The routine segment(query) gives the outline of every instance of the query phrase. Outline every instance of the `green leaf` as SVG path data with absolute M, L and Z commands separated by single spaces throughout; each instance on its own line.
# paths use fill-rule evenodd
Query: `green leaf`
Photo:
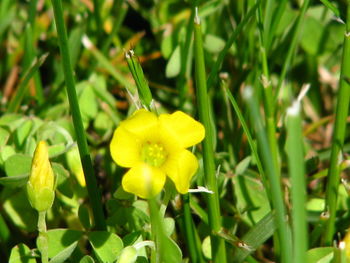
M 49 246 L 48 252 L 49 258 L 53 258 L 61 252 L 72 245 L 82 237 L 83 233 L 82 231 L 66 229 L 52 229 L 54 230 L 49 230 L 47 231 L 48 239 L 48 248 Z
M 74 251 L 78 243 L 78 241 L 76 241 L 70 245 L 63 250 L 50 260 L 50 263 L 62 263 L 66 261 Z
M 25 244 L 21 243 L 12 248 L 9 260 L 8 262 L 11 263 L 35 263 L 37 262 L 35 258 L 32 255 L 31 251 Z
M 79 219 L 81 223 L 85 229 L 90 229 L 91 227 L 91 225 L 89 211 L 86 205 L 82 204 L 79 206 L 78 215 Z
M 23 144 L 31 132 L 33 125 L 33 121 L 30 119 L 26 119 L 18 129 L 16 129 L 15 134 L 15 141 L 18 146 L 18 147 L 22 147 Z
M 93 258 L 87 255 L 83 257 L 79 262 L 80 263 L 95 263 L 95 262 Z
M 214 35 L 208 34 L 205 37 L 203 45 L 206 50 L 211 53 L 219 53 L 225 46 L 226 42 L 222 39 Z
M 29 175 L 20 175 L 16 176 L 6 177 L 1 177 L 0 180 L 0 184 L 5 185 L 3 186 L 16 187 L 21 187 L 25 185 L 28 180 Z
M 323 4 L 333 12 L 336 17 L 340 17 L 340 13 L 339 9 L 330 2 L 327 0 L 320 0 Z
M 170 236 L 173 232 L 175 228 L 175 221 L 174 219 L 170 217 L 166 217 L 165 219 L 164 217 L 164 231 L 167 236 Z
M 8 176 L 10 176 L 29 175 L 31 169 L 32 157 L 27 155 L 19 154 L 15 154 L 8 158 L 5 162 L 5 171 L 7 175 Z
M 163 252 L 161 253 L 162 259 L 161 257 L 161 262 L 166 263 L 177 263 L 182 262 L 182 253 L 180 249 L 176 243 L 169 237 L 164 234 L 158 239 L 160 239 L 159 242 L 160 248 Z
M 79 102 L 81 113 L 83 120 L 89 120 L 95 118 L 96 115 L 98 111 L 98 107 L 95 94 L 93 89 L 90 84 L 86 84 L 86 82 L 82 82 L 84 83 L 80 83 L 78 88 L 82 88 L 82 90 L 79 97 Z
M 18 127 L 19 127 L 24 120 L 23 117 L 23 115 L 11 113 L 3 115 L 0 119 L 0 126 L 8 127 L 11 131 L 13 131 Z
M 9 138 L 10 134 L 10 132 L 9 131 L 5 129 L 0 127 L 0 147 L 1 147 L 5 146 Z
M 171 78 L 175 77 L 180 73 L 181 67 L 181 57 L 180 46 L 177 46 L 173 52 L 166 66 L 166 71 L 165 73 L 167 78 Z
M 241 240 L 241 246 L 237 246 L 237 244 L 233 244 L 236 246 L 234 252 L 235 256 L 233 260 L 234 263 L 239 263 L 243 262 L 246 257 L 253 252 L 269 238 L 272 236 L 276 229 L 275 219 L 273 214 L 269 213 L 261 220 L 256 224 L 245 234 Z
M 203 255 L 206 257 L 204 258 L 210 259 L 212 258 L 211 247 L 211 243 L 210 236 L 208 236 L 203 240 L 202 245 L 202 249 Z
M 15 154 L 16 154 L 16 152 L 14 148 L 11 146 L 7 145 L 3 147 L 0 147 L 0 161 L 2 165 L 9 157 L 10 157 Z
M 117 263 L 134 263 L 136 261 L 138 254 L 136 249 L 132 246 L 128 246 L 123 249 L 119 258 L 118 259 Z
M 114 262 L 117 258 L 119 254 L 123 247 L 123 243 L 122 241 L 116 234 L 105 231 L 94 231 L 89 233 L 88 237 L 91 244 L 97 257 L 103 262 Z
M 235 169 L 235 173 L 238 175 L 242 175 L 246 170 L 248 168 L 251 161 L 251 156 L 248 156 L 238 163 Z
M 112 129 L 113 127 L 113 123 L 110 118 L 109 115 L 104 112 L 99 112 L 94 120 L 94 127 L 98 133 L 99 132 L 102 135 L 107 131 Z
M 49 157 L 52 158 L 56 157 L 66 152 L 67 152 L 68 148 L 64 143 L 57 143 L 59 144 L 51 145 L 48 149 L 49 153 Z
M 247 172 L 243 175 L 239 175 L 232 178 L 233 185 L 235 189 L 235 194 L 237 202 L 237 208 L 242 214 L 242 219 L 250 225 L 254 225 L 254 224 L 262 219 L 270 210 L 269 202 L 264 188 L 262 182 L 247 173 Z
M 329 263 L 333 262 L 334 252 L 334 248 L 332 247 L 318 247 L 320 248 L 315 248 L 308 251 L 307 254 L 307 262 L 310 263 Z
M 35 210 L 30 206 L 27 196 L 26 192 L 23 188 L 19 188 L 17 192 L 16 190 L 11 196 L 7 198 L 3 205 L 3 208 L 6 214 L 9 218 L 12 223 L 17 227 L 26 231 L 31 232 L 35 231 L 37 228 L 37 214 Z
M 323 31 L 324 26 L 316 19 L 312 17 L 307 16 L 305 19 L 303 28 L 303 32 L 300 44 L 301 44 L 302 48 L 308 53 L 312 55 L 316 55 L 319 49 L 320 43 L 322 37 Z

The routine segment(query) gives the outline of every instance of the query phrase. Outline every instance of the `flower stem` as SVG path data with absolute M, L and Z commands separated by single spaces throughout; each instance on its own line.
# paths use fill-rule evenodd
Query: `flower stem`
M 259 38 L 261 49 L 260 55 L 261 53 L 262 75 L 263 97 L 265 116 L 266 114 L 266 130 L 270 147 L 272 159 L 279 177 L 280 172 L 278 160 L 279 153 L 278 150 L 278 146 L 276 136 L 276 127 L 274 114 L 275 114 L 273 94 L 268 65 L 266 50 L 266 36 L 264 36 L 264 30 L 266 29 L 259 26 Z M 262 25 L 262 15 L 261 4 L 259 7 L 257 14 L 257 18 L 258 24 Z M 265 17 L 265 21 L 264 25 L 270 27 L 270 20 Z M 271 1 L 267 1 L 267 6 L 269 7 Z
M 216 177 L 213 146 L 213 134 L 211 126 L 211 122 L 209 112 L 209 100 L 207 92 L 206 78 L 203 48 L 201 28 L 199 17 L 195 16 L 194 33 L 194 45 L 196 88 L 199 117 L 205 128 L 206 134 L 203 144 L 203 156 L 205 180 L 208 189 L 214 192 L 213 194 L 208 194 L 209 223 L 211 230 L 212 259 L 214 263 L 219 263 L 226 262 L 226 253 L 224 240 L 214 234 L 221 230 L 221 221 L 219 199 L 218 189 Z
M 195 263 L 202 262 L 202 260 L 201 251 L 197 249 L 196 238 L 194 230 L 193 220 L 192 219 L 190 207 L 190 199 L 189 194 L 185 194 L 184 196 L 183 194 L 183 205 L 184 219 L 184 223 L 188 248 L 190 256 L 191 262 Z
M 326 230 L 323 237 L 323 243 L 326 245 L 331 245 L 335 229 L 335 225 L 338 191 L 340 176 L 340 164 L 342 157 L 342 149 L 343 147 L 346 129 L 346 120 L 348 112 L 350 95 L 350 86 L 346 78 L 350 77 L 350 37 L 349 33 L 350 31 L 350 3 L 347 1 L 347 9 L 346 30 L 344 38 L 344 45 L 341 69 L 341 73 L 339 83 L 339 91 L 337 97 L 337 103 L 335 120 L 335 124 L 332 142 L 330 162 L 330 166 L 328 172 L 328 178 L 326 194 L 326 201 L 325 212 L 329 215 L 329 219 L 326 225 Z
M 87 189 L 91 204 L 95 223 L 96 230 L 106 230 L 106 225 L 101 203 L 101 196 L 97 186 L 97 183 L 87 144 L 87 142 L 80 111 L 75 87 L 75 83 L 73 75 L 73 69 L 71 65 L 67 36 L 63 16 L 62 5 L 61 0 L 52 0 L 53 7 L 61 55 L 68 97 L 72 115 L 75 131 L 77 138 L 77 142 L 81 158 Z
M 47 236 L 46 219 L 46 211 L 41 211 L 40 213 L 39 211 L 38 222 L 38 227 L 39 235 L 37 239 L 38 250 L 39 249 L 40 250 L 42 263 L 48 263 L 48 241 Z

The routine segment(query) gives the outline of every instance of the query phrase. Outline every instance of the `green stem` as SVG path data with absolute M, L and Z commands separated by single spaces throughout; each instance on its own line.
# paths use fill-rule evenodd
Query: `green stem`
M 211 87 L 217 77 L 217 75 L 219 71 L 220 70 L 225 57 L 232 45 L 239 35 L 243 29 L 245 25 L 249 22 L 250 18 L 253 16 L 261 1 L 262 0 L 258 0 L 256 4 L 251 8 L 247 14 L 235 29 L 233 33 L 231 34 L 224 47 L 218 56 L 217 60 L 216 60 L 208 77 L 207 84 L 208 87 Z
M 224 240 L 214 234 L 221 230 L 221 221 L 218 189 L 215 169 L 213 145 L 213 134 L 209 112 L 209 99 L 207 91 L 207 87 L 204 58 L 201 28 L 199 18 L 198 16 L 195 17 L 194 32 L 194 45 L 196 88 L 199 117 L 205 128 L 206 134 L 203 144 L 203 156 L 205 180 L 208 189 L 214 192 L 213 194 L 208 194 L 209 224 L 211 231 L 212 259 L 214 263 L 219 263 L 226 262 L 226 253 Z
M 276 136 L 276 127 L 274 115 L 274 104 L 272 88 L 269 72 L 266 51 L 266 43 L 265 39 L 267 38 L 264 34 L 265 28 L 259 26 L 260 38 L 259 37 L 261 49 L 261 60 L 263 72 L 262 79 L 263 93 L 264 109 L 266 117 L 266 129 L 272 157 L 274 164 L 279 176 L 279 170 L 280 172 L 278 161 L 278 157 L 279 155 L 278 150 L 278 146 Z M 261 6 L 260 4 L 258 9 L 257 16 L 258 24 L 260 25 L 262 24 L 261 13 Z M 271 22 L 265 19 L 265 24 Z
M 299 15 L 296 21 L 293 34 L 291 43 L 290 43 L 286 58 L 283 65 L 281 73 L 279 79 L 277 89 L 275 96 L 276 97 L 277 97 L 280 90 L 285 79 L 287 71 L 289 68 L 299 40 L 299 37 L 302 25 L 304 20 L 305 14 L 308 8 L 310 0 L 305 0 L 302 7 Z
M 279 239 L 281 263 L 290 263 L 292 259 L 291 243 L 289 229 L 283 197 L 283 193 L 281 187 L 280 178 L 276 169 L 276 167 L 271 159 L 271 152 L 267 137 L 264 129 L 261 116 L 259 110 L 257 97 L 255 96 L 251 87 L 245 87 L 244 96 L 248 104 L 250 117 L 252 124 L 254 127 L 259 147 L 259 150 L 266 175 L 269 181 L 271 191 L 270 195 L 272 199 L 272 203 L 273 207 L 276 212 L 277 233 Z
M 39 234 L 37 242 L 38 248 L 40 250 L 42 263 L 48 263 L 48 241 L 47 236 L 46 219 L 46 211 L 40 211 L 42 212 L 38 212 L 38 228 Z
M 350 77 L 350 38 L 349 34 L 350 30 L 350 3 L 347 1 L 347 9 L 346 30 L 344 38 L 344 45 L 339 86 L 339 91 L 337 97 L 337 103 L 335 120 L 335 124 L 332 142 L 330 162 L 330 166 L 328 172 L 328 178 L 326 194 L 326 201 L 325 212 L 329 214 L 329 219 L 326 225 L 326 230 L 323 237 L 323 243 L 330 246 L 332 243 L 333 235 L 335 231 L 335 224 L 337 205 L 338 190 L 340 177 L 340 169 L 339 165 L 342 160 L 342 153 L 346 129 L 346 120 L 348 113 L 350 94 L 350 85 L 346 79 Z
M 183 199 L 183 203 L 184 221 L 185 231 L 190 258 L 193 263 L 201 262 L 200 258 L 201 256 L 201 251 L 197 251 L 197 246 L 195 238 L 194 227 L 192 217 L 191 215 L 190 202 L 189 194 L 182 195 Z
M 96 27 L 96 35 L 99 36 L 101 35 L 101 32 L 103 32 L 102 23 L 100 12 L 100 5 L 99 0 L 93 0 L 94 10 L 93 9 L 93 14 L 95 19 Z
M 60 50 L 62 58 L 62 62 L 69 102 L 71 109 L 74 127 L 77 138 L 77 142 L 81 158 L 87 189 L 91 204 L 95 223 L 96 230 L 106 230 L 106 225 L 101 202 L 101 195 L 98 189 L 93 167 L 89 152 L 84 128 L 79 107 L 78 100 L 76 92 L 75 85 L 68 46 L 68 43 L 66 31 L 64 23 L 61 0 L 52 0 L 56 25 L 58 36 Z
M 194 0 L 196 1 L 191 1 L 191 13 L 187 26 L 185 41 L 181 46 L 181 67 L 178 80 L 176 84 L 177 86 L 177 90 L 179 90 L 180 100 L 180 108 L 182 108 L 185 103 L 188 96 L 187 92 L 188 92 L 187 84 L 186 83 L 187 81 L 188 65 L 190 61 L 189 59 L 190 51 L 190 47 L 193 37 L 192 39 L 193 31 L 193 22 L 195 15 L 195 8 L 198 4 L 198 0 Z
M 115 0 L 113 4 L 112 10 L 113 14 L 116 14 L 115 17 L 112 30 L 105 41 L 101 49 L 103 54 L 108 57 L 108 51 L 114 37 L 116 36 L 125 17 L 128 9 L 128 5 L 126 4 L 124 0 Z
M 307 262 L 306 253 L 308 245 L 307 232 L 307 223 L 306 206 L 305 208 L 307 192 L 306 191 L 306 185 L 304 155 L 302 131 L 302 121 L 300 115 L 300 102 L 296 101 L 287 111 L 287 134 L 286 149 L 288 157 L 288 165 L 291 182 L 292 216 L 293 242 L 293 262 L 297 263 L 302 262 Z

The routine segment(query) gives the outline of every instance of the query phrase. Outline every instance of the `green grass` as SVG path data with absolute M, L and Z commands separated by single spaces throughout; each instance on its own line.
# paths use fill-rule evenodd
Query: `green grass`
M 347 262 L 346 251 L 350 251 L 350 244 L 341 243 L 350 227 L 348 174 L 349 162 L 349 143 L 348 120 L 350 73 L 350 4 L 348 0 L 320 1 L 255 0 L 241 1 L 120 1 L 2 0 L 0 6 L 0 124 L 0 256 L 5 263 L 20 257 L 17 262 L 114 262 L 125 263 L 120 255 L 130 263 L 164 262 L 169 263 L 192 262 L 236 263 L 251 262 Z M 180 196 L 169 178 L 159 196 L 148 201 L 123 191 L 121 182 L 126 170 L 112 161 L 109 146 L 114 130 L 140 106 L 160 115 L 181 110 L 202 123 L 206 131 L 205 140 L 189 150 L 198 158 L 199 168 L 191 182 L 191 192 Z M 56 177 L 55 202 L 44 218 L 40 214 L 38 231 L 38 215 L 28 202 L 25 189 L 36 143 L 44 139 L 49 145 L 50 160 Z M 298 96 L 307 84 L 311 86 L 305 96 Z M 78 145 L 79 153 L 70 151 Z

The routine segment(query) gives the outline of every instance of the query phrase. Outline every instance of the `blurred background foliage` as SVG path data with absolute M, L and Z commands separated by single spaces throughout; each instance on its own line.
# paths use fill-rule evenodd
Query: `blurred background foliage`
M 180 109 L 195 116 L 197 112 L 194 96 L 192 37 L 192 8 L 198 3 L 204 38 L 205 60 L 209 74 L 228 39 L 256 2 L 252 0 L 242 1 L 216 0 L 205 1 L 155 0 L 109 0 L 105 1 L 79 0 L 62 0 L 72 62 L 74 67 L 79 102 L 97 178 L 103 193 L 103 202 L 110 231 L 123 238 L 124 246 L 149 239 L 149 214 L 145 200 L 138 200 L 121 189 L 120 182 L 123 171 L 113 163 L 109 154 L 109 144 L 113 131 L 120 121 L 136 109 L 137 92 L 123 54 L 132 48 L 142 66 L 160 113 Z M 0 200 L 0 258 L 8 258 L 12 247 L 20 242 L 34 248 L 37 215 L 28 203 L 23 187 L 30 171 L 31 158 L 38 140 L 48 141 L 50 157 L 57 179 L 56 200 L 48 215 L 48 229 L 69 228 L 51 233 L 58 241 L 59 235 L 68 234 L 67 246 L 80 239 L 82 234 L 91 229 L 88 201 L 67 99 L 51 4 L 48 0 L 1 0 L 0 5 Z M 345 25 L 324 5 L 319 1 L 311 1 L 303 22 L 296 49 L 293 53 L 282 88 L 275 98 L 282 172 L 286 172 L 286 163 L 284 154 L 285 132 L 282 121 L 286 109 L 306 82 L 311 85 L 303 110 L 309 199 L 307 205 L 310 228 L 315 228 L 324 204 L 324 181 L 329 153 L 334 108 L 338 82 Z M 244 85 L 260 86 L 262 72 L 257 18 L 253 15 L 244 26 L 226 55 L 220 70 L 209 87 L 216 146 L 216 163 L 221 166 L 218 177 L 224 226 L 227 231 L 240 238 L 263 218 L 265 226 L 271 225 L 271 220 L 264 218 L 270 211 L 266 195 L 256 168 L 256 161 L 252 155 L 241 125 L 230 105 L 223 86 L 228 87 L 238 102 L 245 118 L 247 110 L 242 102 L 240 91 Z M 278 21 L 273 15 L 274 34 L 269 36 L 269 44 L 266 50 L 273 88 L 278 87 L 280 74 L 286 62 L 286 56 L 296 29 L 296 21 L 300 14 L 301 0 L 275 2 L 274 16 L 281 3 L 286 4 Z M 188 256 L 182 235 L 183 231 L 181 201 L 174 198 L 167 211 L 167 230 L 182 248 L 184 256 Z M 195 226 L 202 241 L 208 235 L 205 199 L 200 195 L 191 195 Z M 349 227 L 348 194 L 342 184 L 339 206 L 337 230 L 342 233 Z M 75 249 L 70 262 L 78 262 L 91 247 L 82 239 L 79 249 Z M 269 242 L 256 253 L 260 260 L 272 257 Z M 273 235 L 264 226 L 258 226 L 266 235 L 256 243 L 260 244 Z M 192 184 L 203 185 L 202 166 Z M 349 168 L 346 154 L 342 169 Z M 57 251 L 50 251 L 51 256 L 56 255 L 61 247 L 57 245 Z M 350 145 L 347 137 L 344 150 L 348 150 Z M 139 262 L 148 262 L 144 253 Z M 342 0 L 334 5 L 342 10 Z M 233 243 L 229 250 L 237 249 L 237 244 Z M 288 188 L 288 180 L 284 179 L 285 187 Z

